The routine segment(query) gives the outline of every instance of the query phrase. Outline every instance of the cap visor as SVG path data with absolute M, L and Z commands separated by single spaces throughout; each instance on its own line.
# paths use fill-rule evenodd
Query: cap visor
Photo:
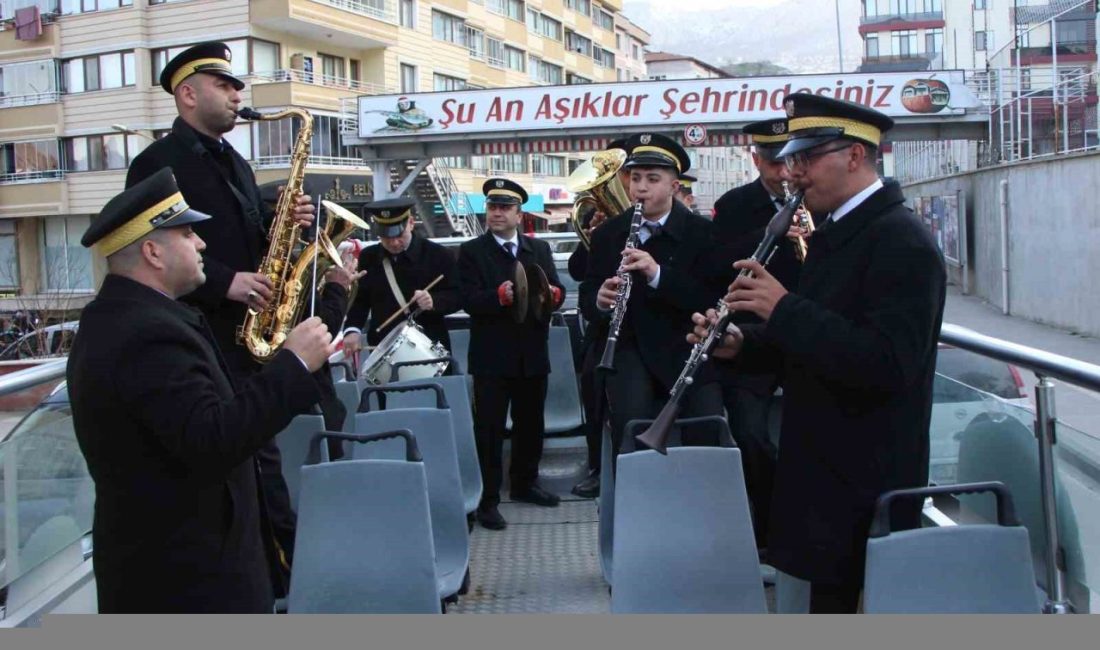
M 780 153 L 786 143 L 782 143 L 782 144 L 770 146 L 764 145 L 753 145 L 756 147 L 756 151 L 760 158 L 769 161 L 773 161 L 780 160 L 782 157 Z
M 678 168 L 678 163 L 664 156 L 647 154 L 638 154 L 631 157 L 624 165 L 625 168 L 642 167 L 666 167 L 675 169 Z
M 179 227 L 207 220 L 212 217 L 205 213 L 188 207 L 188 209 L 157 226 L 158 229 Z
M 485 202 L 488 204 L 513 205 L 519 205 L 520 203 L 519 199 L 513 197 L 501 196 L 491 196 L 486 198 Z
M 231 74 L 213 70 L 204 70 L 200 72 L 206 72 L 210 74 L 214 74 L 222 77 L 230 81 L 233 85 L 235 89 L 239 91 L 244 89 L 245 85 L 244 82 Z
M 403 223 L 386 225 L 376 224 L 372 224 L 372 231 L 376 236 L 381 237 L 392 238 L 400 236 L 404 231 L 406 223 L 402 222 Z
M 803 138 L 792 137 L 777 155 L 777 157 L 784 157 L 808 150 L 823 144 L 837 140 L 841 137 L 840 135 L 830 134 L 828 135 L 815 136 L 801 137 Z

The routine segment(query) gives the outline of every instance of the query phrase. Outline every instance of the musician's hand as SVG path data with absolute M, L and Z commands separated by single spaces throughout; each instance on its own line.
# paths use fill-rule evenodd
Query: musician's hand
M 585 232 L 589 235 L 605 221 L 606 221 L 607 215 L 601 211 L 597 211 L 593 213 Z
M 421 310 L 426 311 L 431 311 L 434 305 L 432 297 L 429 292 L 422 290 L 416 290 L 413 294 L 412 299 Z
M 345 334 L 343 340 L 343 349 L 347 357 L 361 350 L 361 334 L 358 332 L 350 332 Z
M 312 203 L 311 195 L 301 194 L 297 196 L 293 212 L 294 221 L 300 226 L 307 228 L 311 226 L 314 220 L 315 207 Z M 280 197 L 286 186 L 278 186 L 277 193 Z
M 266 276 L 259 273 L 239 272 L 235 274 L 227 293 L 227 298 L 234 301 L 243 303 L 253 309 L 261 310 L 266 308 L 271 297 L 274 286 L 271 280 Z
M 659 272 L 659 266 L 650 254 L 644 250 L 632 248 L 628 248 L 623 251 L 623 259 L 622 270 L 627 271 L 640 271 L 644 273 L 647 281 L 652 282 Z
M 754 277 L 738 277 L 730 287 L 730 292 L 724 299 L 732 310 L 753 313 L 765 321 L 769 319 L 776 305 L 788 292 L 759 262 L 748 260 L 743 260 L 735 263 L 734 268 L 740 270 L 748 268 L 752 270 Z
M 346 291 L 350 291 L 351 284 L 366 275 L 366 271 L 352 272 L 342 266 L 334 265 L 325 272 L 325 281 L 338 284 L 343 287 Z
M 801 221 L 801 217 L 805 212 L 805 207 L 800 207 L 792 217 L 792 222 L 789 228 L 786 236 L 791 242 L 795 242 L 797 239 L 812 236 L 809 230 L 800 226 Z
M 303 321 L 290 332 L 283 346 L 294 353 L 306 366 L 310 372 L 317 372 L 335 351 L 335 345 L 326 325 L 318 317 L 314 316 Z
M 514 301 L 513 281 L 506 281 L 499 286 L 497 290 L 498 299 L 501 305 L 505 307 L 511 306 Z
M 739 328 L 731 323 L 727 328 L 727 333 L 722 336 L 718 344 L 711 352 L 710 357 L 725 359 L 733 359 L 739 352 L 743 343 L 743 336 Z M 706 339 L 710 328 L 716 324 L 718 319 L 716 311 L 711 309 L 704 315 L 698 313 L 692 314 L 693 330 L 687 336 L 688 342 L 694 345 Z
M 599 309 L 606 311 L 612 309 L 616 301 L 618 289 L 621 281 L 617 275 L 608 279 L 603 283 L 598 291 L 596 302 Z

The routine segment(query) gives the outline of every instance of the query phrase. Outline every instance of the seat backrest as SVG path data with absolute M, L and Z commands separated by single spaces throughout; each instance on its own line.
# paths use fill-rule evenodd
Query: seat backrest
M 469 387 L 465 376 L 455 375 L 404 381 L 395 385 L 421 385 L 434 384 L 442 386 L 451 415 L 466 513 L 473 512 L 480 501 L 483 488 L 477 452 Z M 436 403 L 435 395 L 427 391 L 387 394 L 386 403 L 388 409 L 409 408 L 433 408 Z
M 469 539 L 454 437 L 449 409 L 413 408 L 362 413 L 355 414 L 355 434 L 368 434 L 397 429 L 407 429 L 412 432 L 424 460 L 437 565 L 437 575 L 447 586 L 448 594 L 457 592 L 469 561 Z M 355 445 L 352 450 L 352 458 L 392 459 L 405 457 L 405 445 L 399 440 L 389 440 L 367 445 Z
M 464 374 L 468 374 L 469 363 L 468 356 L 470 333 L 469 329 L 455 329 L 448 332 L 451 343 L 451 356 L 458 361 L 457 370 Z
M 545 433 L 559 433 L 573 430 L 584 423 L 584 415 L 578 385 L 569 330 L 567 326 L 554 326 L 549 329 L 548 347 L 551 370 L 548 378 L 547 395 L 545 405 Z
M 295 555 L 288 600 L 289 613 L 440 613 L 425 469 L 422 463 L 399 460 L 350 460 L 302 467 L 302 485 L 295 546 Z
M 618 460 L 615 495 L 612 613 L 767 613 L 767 609 L 739 451 L 735 448 L 701 447 L 669 448 L 667 457 L 650 450 L 621 455 Z
M 335 394 L 345 408 L 346 416 L 341 430 L 349 431 L 353 428 L 351 415 L 358 411 L 361 389 L 359 383 L 354 380 L 349 381 L 335 381 L 334 386 Z
M 898 531 L 868 541 L 864 593 L 864 610 L 868 613 L 945 614 L 1012 613 L 1040 613 L 1041 606 L 1036 590 L 1027 530 L 1023 527 L 982 524 Z
M 300 487 L 300 468 L 309 461 L 311 440 L 314 435 L 325 430 L 323 417 L 319 415 L 300 415 L 293 418 L 290 424 L 276 436 L 276 444 L 279 450 L 281 458 L 281 469 L 288 488 L 292 508 L 297 512 Z

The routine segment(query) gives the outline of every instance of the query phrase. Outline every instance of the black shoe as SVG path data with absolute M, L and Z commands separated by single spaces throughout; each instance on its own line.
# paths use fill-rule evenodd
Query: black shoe
M 524 490 L 511 490 L 511 498 L 515 501 L 525 502 L 547 507 L 556 507 L 560 501 L 560 497 L 545 490 L 535 483 Z
M 571 493 L 582 498 L 589 499 L 597 497 L 600 490 L 600 478 L 598 474 L 594 474 L 587 477 L 578 483 L 571 489 Z
M 502 530 L 506 528 L 507 524 L 495 505 L 477 509 L 477 518 L 479 522 L 484 528 L 492 530 Z

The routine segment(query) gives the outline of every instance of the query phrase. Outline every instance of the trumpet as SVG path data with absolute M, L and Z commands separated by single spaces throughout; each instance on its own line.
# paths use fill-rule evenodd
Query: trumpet
M 666 444 L 668 436 L 679 412 L 683 398 L 687 390 L 694 382 L 698 370 L 707 359 L 724 334 L 734 313 L 723 300 L 719 300 L 717 322 L 707 330 L 707 336 L 695 344 L 681 373 L 670 392 L 670 397 L 652 424 L 641 434 L 635 437 L 637 441 L 662 454 L 667 454 Z M 789 228 L 792 218 L 802 199 L 802 193 L 797 193 L 789 198 L 783 208 L 774 215 L 767 225 L 764 237 L 750 259 L 766 266 Z M 743 269 L 738 277 L 751 277 L 750 269 Z
M 814 233 L 814 225 L 812 217 L 809 211 L 803 206 L 799 204 L 799 209 L 796 213 L 798 216 L 798 225 L 809 234 Z M 796 254 L 800 262 L 804 263 L 808 252 L 808 244 L 805 237 L 799 237 L 795 243 L 796 249 Z M 789 201 L 792 195 L 791 194 L 788 181 L 781 181 L 785 196 L 785 200 Z
M 633 278 L 631 272 L 619 272 L 620 283 L 618 287 L 608 336 L 602 357 L 598 369 L 610 371 L 614 371 L 614 362 L 615 350 L 621 326 L 625 317 L 628 302 L 631 294 Z M 640 242 L 639 232 L 643 215 L 643 202 L 639 201 L 635 204 L 628 236 L 626 242 L 626 248 L 637 248 Z

